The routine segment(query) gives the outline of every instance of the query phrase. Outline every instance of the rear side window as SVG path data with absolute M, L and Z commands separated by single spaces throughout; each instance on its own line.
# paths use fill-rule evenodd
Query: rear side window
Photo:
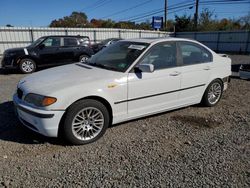
M 78 42 L 76 38 L 71 38 L 67 37 L 65 38 L 64 39 L 64 46 L 78 46 Z
M 180 51 L 182 58 L 184 66 L 185 65 L 189 65 L 203 63 L 211 62 L 212 60 L 212 54 L 207 50 L 203 47 L 197 44 L 196 44 L 189 42 L 179 42 Z

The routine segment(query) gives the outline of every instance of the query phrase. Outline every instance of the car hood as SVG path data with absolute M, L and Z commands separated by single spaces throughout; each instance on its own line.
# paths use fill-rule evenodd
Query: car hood
M 16 52 L 14 53 L 19 52 L 24 52 L 24 48 L 13 48 L 5 50 L 5 53 L 13 53 Z
M 94 87 L 93 82 L 101 82 L 105 83 L 109 80 L 114 80 L 115 78 L 119 78 L 119 76 L 124 76 L 124 74 L 120 72 L 117 72 L 103 69 L 86 65 L 82 63 L 75 63 L 77 64 L 72 64 L 49 69 L 32 74 L 24 78 L 19 82 L 18 87 L 23 88 L 27 94 L 31 92 L 46 95 L 63 90 L 66 88 L 77 86 L 86 86 L 91 84 L 91 87 Z

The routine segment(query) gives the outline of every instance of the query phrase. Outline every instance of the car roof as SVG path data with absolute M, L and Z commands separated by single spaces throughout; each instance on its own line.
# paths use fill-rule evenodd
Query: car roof
M 74 35 L 50 35 L 46 36 L 42 36 L 45 37 L 68 37 L 81 38 L 90 38 L 88 36 Z
M 127 39 L 123 40 L 126 41 L 136 42 L 147 43 L 155 43 L 159 42 L 172 41 L 191 41 L 195 42 L 193 41 L 197 42 L 195 40 L 183 38 L 167 37 L 160 37 L 158 38 L 143 38 Z

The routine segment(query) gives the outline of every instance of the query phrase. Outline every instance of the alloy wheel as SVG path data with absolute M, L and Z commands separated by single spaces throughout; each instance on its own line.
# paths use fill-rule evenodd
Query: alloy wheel
M 216 104 L 219 100 L 221 96 L 222 92 L 222 88 L 220 83 L 216 82 L 214 82 L 210 87 L 208 93 L 208 102 L 213 105 L 214 104 Z
M 23 71 L 27 73 L 29 73 L 33 71 L 35 67 L 34 66 L 33 62 L 28 60 L 25 60 L 22 64 L 21 66 Z
M 87 56 L 83 56 L 82 58 L 81 56 L 80 62 L 85 62 L 89 59 L 88 58 Z
M 83 141 L 87 141 L 92 139 L 96 137 L 101 131 L 104 125 L 104 116 L 100 110 L 94 107 L 87 107 L 78 112 L 74 118 L 73 117 L 72 126 L 72 131 L 74 136 L 78 139 Z

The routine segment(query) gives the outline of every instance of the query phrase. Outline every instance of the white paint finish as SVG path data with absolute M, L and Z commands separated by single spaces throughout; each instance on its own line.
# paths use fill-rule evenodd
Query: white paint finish
M 58 129 L 60 121 L 65 111 L 50 111 L 35 109 L 28 106 L 24 104 L 21 103 L 23 102 L 19 100 L 16 95 L 14 95 L 13 100 L 15 105 L 19 104 L 18 105 L 28 110 L 30 110 L 37 113 L 44 114 L 54 114 L 54 117 L 52 118 L 39 118 L 25 112 L 21 110 L 17 109 L 18 116 L 20 120 L 21 121 L 24 123 L 23 124 L 29 128 L 31 128 L 25 124 L 22 120 L 22 119 L 36 127 L 38 130 L 38 131 L 33 129 L 31 130 L 38 132 L 44 136 L 57 137 L 58 133 Z
M 170 75 L 176 72 L 180 72 L 181 67 L 176 67 L 178 68 L 173 68 L 161 70 L 157 70 L 152 73 L 143 73 L 141 74 L 129 73 L 129 77 L 132 78 L 128 80 L 128 100 L 158 94 L 175 91 L 180 89 L 181 83 L 181 79 L 180 75 Z M 170 108 L 177 105 L 178 101 L 178 92 L 174 92 L 168 94 L 160 95 L 153 97 L 147 97 L 143 99 L 137 100 L 133 100 L 128 102 L 128 118 L 139 116 L 144 114 L 152 110 L 157 111 L 164 109 Z
M 29 114 L 19 113 L 22 118 L 31 123 L 38 122 L 39 132 L 47 136 L 55 136 L 55 131 L 45 131 L 49 126 L 58 127 L 60 119 L 64 112 L 70 105 L 79 100 L 86 97 L 95 96 L 105 99 L 111 106 L 113 113 L 113 124 L 140 117 L 194 104 L 199 103 L 204 92 L 208 84 L 214 79 L 228 77 L 231 73 L 231 60 L 226 57 L 222 57 L 218 55 L 204 46 L 212 53 L 213 58 L 213 62 L 201 64 L 158 70 L 152 73 L 142 73 L 141 77 L 129 71 L 131 68 L 124 73 L 106 70 L 99 68 L 93 67 L 79 63 L 54 68 L 38 72 L 26 77 L 20 81 L 19 87 L 24 91 L 24 95 L 30 93 L 34 93 L 42 95 L 56 97 L 58 101 L 51 106 L 44 108 L 34 108 L 22 101 L 18 100 L 14 97 L 14 102 L 33 111 L 38 111 L 41 113 L 53 113 L 58 114 L 54 118 L 43 120 L 35 117 Z M 172 41 L 190 41 L 200 45 L 200 43 L 191 40 L 170 38 L 163 39 L 136 39 L 132 41 L 151 43 L 150 46 L 163 42 Z M 132 64 L 132 68 L 147 51 L 147 50 Z M 186 88 L 195 86 L 205 84 L 205 86 L 184 90 Z M 141 97 L 145 97 L 138 100 L 129 100 Z M 211 70 L 203 70 L 209 66 Z M 160 93 L 170 92 L 163 95 Z M 146 96 L 153 95 L 149 97 Z
M 181 89 L 183 89 L 195 86 L 204 85 L 204 86 L 197 87 L 185 90 L 180 91 L 180 102 L 183 103 L 188 103 L 199 102 L 207 86 L 208 81 L 212 70 L 212 66 L 210 61 L 209 63 L 205 63 L 192 65 L 189 65 L 181 67 L 182 68 L 181 83 Z

